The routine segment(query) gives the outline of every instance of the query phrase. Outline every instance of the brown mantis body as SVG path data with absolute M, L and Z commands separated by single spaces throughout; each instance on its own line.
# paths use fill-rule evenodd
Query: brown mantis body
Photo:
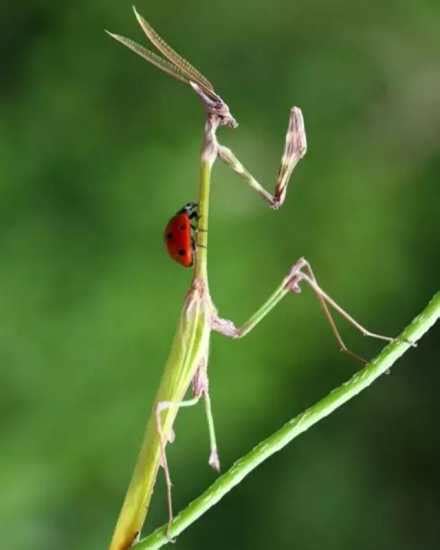
M 283 154 L 273 194 L 269 193 L 248 171 L 230 149 L 217 141 L 217 129 L 223 125 L 234 129 L 238 126 L 227 105 L 215 91 L 211 82 L 166 43 L 149 24 L 134 10 L 138 21 L 146 36 L 164 57 L 158 55 L 127 38 L 110 33 L 108 34 L 163 71 L 191 87 L 200 98 L 206 112 L 206 121 L 201 156 L 201 172 L 199 196 L 199 229 L 196 250 L 193 280 L 187 295 L 172 348 L 156 398 L 136 467 L 112 539 L 110 550 L 126 550 L 138 539 L 148 508 L 159 467 L 164 469 L 168 493 L 169 527 L 172 523 L 171 477 L 165 450 L 168 443 L 174 440 L 173 424 L 179 408 L 195 404 L 203 398 L 207 414 L 211 448 L 209 464 L 218 471 L 220 467 L 212 415 L 207 371 L 210 335 L 213 330 L 233 338 L 243 338 L 288 294 L 301 292 L 301 283 L 306 283 L 316 295 L 341 350 L 353 357 L 363 360 L 346 346 L 336 326 L 331 310 L 338 313 L 364 335 L 389 342 L 394 339 L 367 330 L 333 300 L 319 285 L 309 262 L 304 257 L 296 261 L 278 287 L 258 310 L 240 328 L 230 321 L 219 317 L 210 295 L 207 274 L 207 257 L 210 177 L 213 164 L 218 157 L 230 167 L 275 210 L 281 207 L 286 197 L 288 183 L 295 166 L 308 150 L 302 112 L 298 107 L 293 107 L 290 113 Z M 192 384 L 193 397 L 185 401 L 185 395 Z

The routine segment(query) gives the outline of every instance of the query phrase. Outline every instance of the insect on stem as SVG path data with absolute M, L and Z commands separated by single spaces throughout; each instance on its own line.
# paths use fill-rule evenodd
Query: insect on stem
M 306 283 L 316 295 L 341 349 L 353 357 L 362 360 L 359 356 L 346 347 L 330 311 L 335 311 L 362 333 L 373 338 L 389 341 L 394 339 L 367 330 L 333 300 L 318 284 L 311 266 L 304 258 L 300 258 L 264 304 L 240 327 L 218 315 L 209 292 L 207 265 L 210 185 L 212 168 L 218 156 L 274 209 L 281 207 L 286 198 L 288 184 L 294 169 L 308 150 L 302 110 L 297 106 L 291 107 L 283 154 L 273 194 L 269 193 L 243 165 L 233 152 L 217 141 L 217 130 L 223 126 L 235 129 L 238 125 L 225 101 L 218 95 L 210 81 L 197 69 L 166 43 L 146 20 L 133 8 L 138 22 L 147 38 L 162 56 L 125 37 L 107 31 L 110 36 L 146 60 L 174 78 L 186 84 L 196 93 L 203 105 L 206 115 L 201 153 L 198 207 L 193 278 L 184 303 L 173 343 L 155 399 L 137 462 L 111 541 L 110 550 L 127 550 L 138 538 L 148 511 L 159 468 L 164 469 L 168 500 L 168 536 L 170 540 L 176 534 L 173 530 L 172 485 L 166 452 L 167 445 L 174 441 L 174 422 L 179 409 L 193 405 L 204 399 L 208 425 L 210 445 L 209 464 L 218 471 L 220 467 L 209 389 L 208 370 L 210 335 L 213 330 L 234 338 L 245 337 L 288 294 L 301 292 L 301 283 Z M 171 243 L 173 237 L 169 224 L 165 233 L 169 252 L 181 264 L 188 267 L 193 265 L 192 256 L 184 256 L 193 242 L 190 231 L 195 203 L 188 203 L 176 216 L 182 214 L 183 218 L 172 218 L 173 225 L 181 222 L 185 238 L 183 250 Z M 184 399 L 192 385 L 193 398 Z

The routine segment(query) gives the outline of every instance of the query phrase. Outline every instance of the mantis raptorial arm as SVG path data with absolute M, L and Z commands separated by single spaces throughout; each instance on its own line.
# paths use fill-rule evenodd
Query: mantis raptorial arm
M 337 328 L 330 311 L 330 307 L 339 314 L 359 331 L 362 335 L 389 342 L 393 342 L 393 338 L 376 333 L 370 331 L 358 322 L 329 296 L 319 285 L 315 277 L 309 262 L 305 258 L 300 258 L 292 267 L 279 286 L 263 305 L 243 324 L 237 328 L 232 321 L 223 319 L 215 315 L 212 321 L 212 329 L 226 336 L 234 338 L 241 338 L 248 334 L 288 293 L 301 293 L 300 283 L 305 282 L 313 290 L 318 299 L 341 350 L 351 356 L 364 362 L 366 362 L 363 358 L 351 351 L 345 344 Z
M 307 148 L 307 144 L 303 116 L 300 108 L 293 106 L 290 112 L 289 121 L 285 141 L 285 145 L 280 167 L 276 181 L 275 190 L 273 195 L 264 189 L 261 185 L 242 164 L 230 149 L 218 143 L 218 156 L 238 174 L 274 209 L 281 207 L 286 197 L 287 187 L 290 177 L 295 167 L 301 158 L 306 154 Z

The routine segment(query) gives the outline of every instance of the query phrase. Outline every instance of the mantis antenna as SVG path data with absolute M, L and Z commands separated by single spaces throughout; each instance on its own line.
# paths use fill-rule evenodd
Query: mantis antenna
M 207 111 L 216 113 L 219 118 L 219 125 L 223 125 L 235 128 L 239 125 L 231 114 L 227 105 L 215 91 L 211 82 L 197 69 L 193 65 L 174 50 L 137 11 L 133 6 L 133 10 L 138 22 L 147 38 L 164 57 L 140 45 L 134 41 L 126 37 L 107 31 L 106 32 L 114 39 L 130 49 L 153 65 L 174 78 L 190 86 L 200 97 Z

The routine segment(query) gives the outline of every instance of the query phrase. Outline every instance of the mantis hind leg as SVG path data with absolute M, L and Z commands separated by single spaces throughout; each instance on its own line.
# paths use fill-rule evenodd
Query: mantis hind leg
M 297 294 L 301 292 L 301 284 L 305 283 L 312 289 L 320 304 L 327 320 L 337 341 L 341 351 L 358 360 L 365 363 L 366 360 L 349 349 L 343 340 L 332 315 L 332 310 L 341 316 L 363 335 L 387 342 L 393 342 L 394 338 L 370 331 L 353 318 L 350 314 L 335 302 L 319 285 L 309 262 L 304 258 L 300 258 L 292 267 L 279 286 L 260 308 L 243 324 L 238 327 L 231 321 L 215 316 L 212 321 L 212 329 L 232 338 L 242 338 L 252 330 L 284 297 L 292 292 Z
M 164 471 L 167 494 L 168 518 L 168 523 L 167 534 L 169 535 L 172 522 L 174 517 L 173 513 L 172 494 L 172 482 L 166 454 L 166 444 L 174 442 L 174 433 L 171 428 L 168 434 L 165 434 L 161 420 L 161 413 L 167 410 L 174 408 L 188 407 L 197 404 L 200 399 L 200 396 L 195 396 L 194 398 L 178 402 L 164 401 L 157 403 L 155 410 L 156 422 L 156 426 L 160 441 L 160 464 Z M 171 537 L 169 537 L 171 542 Z
M 166 401 L 162 401 L 157 404 L 155 410 L 157 431 L 159 435 L 160 445 L 160 464 L 164 471 L 167 494 L 168 518 L 168 524 L 167 533 L 171 542 L 170 530 L 174 516 L 173 512 L 172 495 L 172 482 L 166 454 L 166 444 L 174 442 L 174 431 L 171 429 L 165 434 L 161 420 L 161 413 L 167 410 L 174 408 L 189 407 L 197 404 L 203 396 L 204 400 L 209 432 L 210 448 L 209 465 L 217 471 L 220 471 L 220 464 L 217 447 L 215 431 L 208 385 L 207 365 L 204 361 L 196 373 L 192 382 L 194 398 L 178 402 Z

